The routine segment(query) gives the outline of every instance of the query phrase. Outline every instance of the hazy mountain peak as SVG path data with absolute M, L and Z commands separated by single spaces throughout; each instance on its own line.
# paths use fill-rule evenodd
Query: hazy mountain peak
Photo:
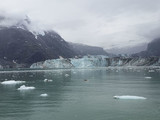
M 148 43 L 147 45 L 147 43 L 143 43 L 141 44 L 140 44 L 133 46 L 124 47 L 120 48 L 116 48 L 106 49 L 107 52 L 115 54 L 132 54 L 137 53 L 143 51 L 145 51 L 147 48 Z
M 5 14 L 1 12 L 0 13 L 0 28 L 3 29 L 1 28 L 6 28 L 6 27 L 8 28 L 13 27 L 20 28 L 24 30 L 27 30 L 34 34 L 36 36 L 40 34 L 41 35 L 45 35 L 45 31 L 51 30 L 50 29 L 43 26 L 43 28 L 41 24 L 40 26 L 39 23 L 31 20 L 28 15 L 21 15 L 5 13 Z

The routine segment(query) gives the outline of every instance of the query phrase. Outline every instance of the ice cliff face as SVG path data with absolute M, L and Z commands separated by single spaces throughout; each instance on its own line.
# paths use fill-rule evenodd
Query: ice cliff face
M 156 66 L 160 65 L 160 58 L 158 57 L 140 58 L 125 58 L 120 57 L 110 58 L 107 56 L 85 56 L 82 58 L 77 59 L 75 58 L 61 59 L 57 59 L 47 60 L 43 62 L 41 62 L 35 63 L 30 66 L 30 68 L 91 68 L 100 67 L 117 66 L 152 66 L 150 65 Z
M 30 68 L 87 68 L 100 67 L 104 67 L 108 65 L 107 60 L 105 60 L 109 57 L 105 56 L 85 56 L 82 58 L 77 59 L 75 58 L 61 59 L 57 59 L 47 60 L 43 62 L 38 62 L 31 65 Z

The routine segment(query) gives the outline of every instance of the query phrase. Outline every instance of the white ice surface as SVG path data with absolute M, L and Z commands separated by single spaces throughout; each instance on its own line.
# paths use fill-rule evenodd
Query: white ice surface
M 49 79 L 44 79 L 44 82 L 53 82 L 53 80 Z
M 144 77 L 147 79 L 151 79 L 153 77 Z
M 32 86 L 28 87 L 30 86 L 28 86 L 23 85 L 21 86 L 16 90 L 32 90 L 36 88 Z
M 45 93 L 40 95 L 42 97 L 47 97 L 49 95 Z
M 125 95 L 121 95 L 123 96 L 115 96 L 112 98 L 119 99 L 136 99 L 134 100 L 141 99 L 147 99 L 145 97 L 137 96 Z
M 25 83 L 25 81 L 21 81 L 9 80 L 10 81 L 5 81 L 1 82 L 1 84 L 6 85 L 21 84 Z

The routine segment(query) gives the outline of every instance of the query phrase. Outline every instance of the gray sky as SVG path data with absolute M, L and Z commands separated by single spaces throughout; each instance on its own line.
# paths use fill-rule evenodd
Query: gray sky
M 131 46 L 145 42 L 147 42 L 157 37 L 160 37 L 160 0 L 0 0 L 0 4 L 1 14 L 6 12 L 13 15 L 21 16 L 28 15 L 32 21 L 42 28 L 51 28 L 58 32 L 66 41 L 68 41 L 87 44 L 90 45 L 100 46 L 105 48 L 120 47 Z

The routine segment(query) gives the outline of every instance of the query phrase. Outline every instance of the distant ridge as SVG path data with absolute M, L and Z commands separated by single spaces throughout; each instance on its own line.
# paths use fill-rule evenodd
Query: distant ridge
M 84 56 L 85 55 L 109 55 L 103 48 L 94 46 L 89 46 L 84 44 L 76 43 L 69 42 L 70 47 L 73 49 L 74 52 L 75 50 L 76 54 Z
M 148 57 L 155 56 L 159 57 L 160 55 L 160 38 L 157 38 L 155 39 L 148 44 L 147 49 L 148 50 L 144 51 L 131 55 L 134 57 Z

